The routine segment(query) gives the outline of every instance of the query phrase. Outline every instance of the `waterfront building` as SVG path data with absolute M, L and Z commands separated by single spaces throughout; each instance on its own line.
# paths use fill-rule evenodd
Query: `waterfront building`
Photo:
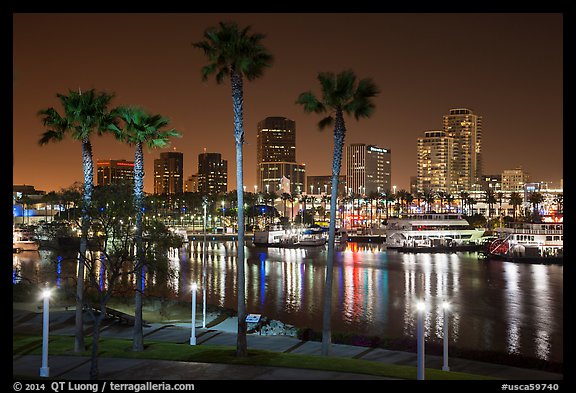
M 96 164 L 97 178 L 96 186 L 104 186 L 126 182 L 132 183 L 134 180 L 134 162 L 122 159 L 120 160 L 97 160 Z
M 198 192 L 205 194 L 214 195 L 220 193 L 225 193 L 228 191 L 227 184 L 227 160 L 223 160 L 220 153 L 209 153 L 205 152 L 198 155 L 198 178 L 197 188 Z
M 293 120 L 283 117 L 267 117 L 258 123 L 257 128 L 257 187 L 263 192 L 274 192 L 279 193 L 282 189 L 282 178 L 288 179 L 290 183 L 289 189 L 291 194 L 298 194 L 305 191 L 305 164 L 296 162 L 296 125 Z
M 481 182 L 480 180 L 480 185 L 481 189 L 486 190 L 490 190 L 495 192 L 499 192 L 502 191 L 502 177 L 501 173 L 496 175 L 482 175 Z
M 326 176 L 307 176 L 306 184 L 306 188 L 307 192 L 312 191 L 313 194 L 320 194 L 324 193 L 331 196 L 332 188 L 332 178 L 331 174 Z M 337 195 L 341 196 L 345 195 L 346 187 L 346 176 L 341 174 L 338 178 L 338 184 Z
M 34 185 L 13 185 L 13 224 L 35 224 L 41 221 L 52 221 L 57 213 L 62 209 L 55 199 L 49 202 L 45 201 L 46 192 L 41 190 L 36 190 Z
M 188 178 L 184 183 L 184 192 L 198 192 L 198 174 L 193 174 L 188 177 Z
M 502 189 L 508 192 L 517 192 L 522 193 L 524 189 L 524 185 L 528 182 L 530 177 L 529 174 L 519 167 L 515 169 L 507 169 L 502 172 Z
M 306 169 L 304 164 L 293 162 L 264 162 L 259 164 L 259 174 L 260 188 L 261 192 L 274 192 L 280 195 L 286 188 L 286 179 L 289 179 L 289 192 L 294 195 L 299 194 L 305 191 Z
M 177 152 L 164 152 L 160 154 L 160 158 L 154 160 L 154 194 L 160 195 L 171 194 L 178 194 L 183 192 L 183 153 Z
M 391 188 L 391 150 L 379 147 L 375 145 L 357 144 L 350 144 L 346 150 L 346 182 L 349 192 L 356 193 L 363 195 L 368 195 L 373 192 L 382 192 Z
M 474 184 L 479 184 L 482 173 L 482 117 L 474 113 L 471 109 L 465 108 L 449 109 L 449 114 L 443 116 L 443 130 L 453 141 L 453 154 L 452 167 L 449 172 L 452 174 L 449 181 L 455 183 L 457 192 L 471 190 Z M 449 193 L 453 185 L 446 183 L 445 187 Z
M 424 137 L 418 137 L 417 158 L 417 192 L 423 192 L 425 191 L 455 193 L 457 189 L 457 180 L 455 168 L 455 147 L 454 138 L 444 131 L 438 130 L 425 131 Z

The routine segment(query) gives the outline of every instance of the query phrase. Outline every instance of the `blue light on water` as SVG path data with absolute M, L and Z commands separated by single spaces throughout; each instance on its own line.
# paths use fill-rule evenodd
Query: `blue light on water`
M 56 282 L 57 288 L 60 288 L 61 286 L 61 268 L 62 256 L 58 256 L 57 259 L 57 267 L 56 274 L 57 272 Z
M 259 254 L 260 264 L 260 305 L 262 306 L 264 305 L 265 297 L 265 268 L 266 254 L 262 252 L 262 253 Z

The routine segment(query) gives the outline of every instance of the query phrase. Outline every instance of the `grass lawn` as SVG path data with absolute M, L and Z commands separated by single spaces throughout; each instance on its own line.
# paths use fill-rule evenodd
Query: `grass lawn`
M 416 379 L 416 367 L 396 365 L 367 360 L 295 354 L 249 349 L 247 358 L 236 358 L 235 347 L 203 345 L 194 346 L 173 343 L 146 341 L 144 352 L 132 352 L 132 340 L 105 338 L 100 341 L 99 358 L 111 357 L 124 358 L 155 359 L 194 362 L 218 363 L 297 368 L 357 373 L 403 379 Z M 13 335 L 13 356 L 40 355 L 42 341 L 40 336 Z M 80 353 L 73 352 L 73 337 L 67 336 L 50 336 L 50 355 L 85 356 L 90 356 L 90 347 L 86 352 Z M 435 369 L 426 369 L 426 380 L 466 380 L 497 379 L 489 377 L 457 372 L 446 372 Z M 86 344 L 90 345 L 92 340 L 88 339 Z

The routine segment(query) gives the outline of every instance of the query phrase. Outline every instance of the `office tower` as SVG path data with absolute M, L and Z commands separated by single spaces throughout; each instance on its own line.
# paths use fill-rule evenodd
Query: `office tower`
M 450 109 L 448 115 L 443 116 L 443 130 L 446 134 L 454 139 L 454 147 L 455 159 L 453 163 L 453 170 L 455 174 L 452 178 L 456 181 L 457 187 L 457 191 L 466 191 L 474 189 L 480 182 L 482 171 L 482 154 L 481 150 L 482 140 L 482 117 L 474 114 L 472 110 L 466 108 Z
M 444 131 L 430 130 L 432 131 L 425 131 L 424 136 L 418 138 L 417 157 L 417 192 L 441 192 L 454 193 L 457 189 L 457 182 L 456 173 L 454 170 L 454 162 L 456 159 L 454 155 L 454 138 Z
M 503 170 L 501 177 L 502 181 L 502 190 L 506 192 L 523 192 L 525 184 L 529 181 L 529 175 L 521 168 Z
M 209 153 L 205 152 L 198 155 L 198 192 L 211 195 L 227 192 L 227 160 L 223 160 L 220 153 Z
M 96 166 L 97 176 L 96 186 L 102 186 L 116 184 L 123 181 L 131 183 L 134 181 L 134 161 L 128 161 L 121 159 L 123 160 L 97 160 Z
M 166 194 L 178 194 L 183 192 L 183 153 L 177 152 L 165 152 L 160 154 L 160 158 L 154 160 L 154 193 L 159 195 Z
M 383 192 L 391 189 L 391 151 L 374 145 L 358 144 L 350 144 L 346 150 L 346 173 L 347 193 L 354 193 L 364 195 L 368 195 L 373 192 Z
M 332 176 L 328 175 L 329 176 L 307 176 L 306 188 L 307 192 L 311 192 L 311 190 L 313 194 L 320 194 L 324 193 L 331 196 L 332 188 Z M 338 186 L 337 195 L 341 196 L 345 195 L 346 189 L 346 176 L 341 174 L 338 178 Z
M 291 194 L 299 194 L 305 191 L 306 169 L 304 164 L 293 162 L 265 162 L 259 164 L 259 176 L 261 188 L 259 188 L 261 192 L 275 192 L 276 194 L 280 194 L 284 192 L 286 187 L 283 188 L 283 178 L 285 183 L 287 178 L 289 182 L 289 189 Z
M 184 192 L 198 192 L 198 174 L 193 174 L 185 181 L 184 186 Z
M 257 128 L 257 181 L 258 189 L 264 192 L 278 192 L 282 187 L 282 177 L 287 178 L 290 182 L 290 187 L 291 193 L 300 193 L 305 191 L 305 164 L 296 162 L 296 127 L 294 121 L 283 117 L 268 117 L 258 123 Z

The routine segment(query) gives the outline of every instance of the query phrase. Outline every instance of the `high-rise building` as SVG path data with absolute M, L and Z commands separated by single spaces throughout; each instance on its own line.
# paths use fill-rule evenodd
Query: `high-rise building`
M 450 136 L 444 131 L 430 130 L 432 131 L 425 131 L 424 136 L 418 138 L 417 159 L 417 189 L 419 193 L 425 191 L 454 193 L 457 189 L 457 179 L 455 178 L 454 163 L 455 158 L 454 151 L 454 138 Z
M 449 114 L 443 116 L 443 129 L 449 137 L 454 138 L 454 149 L 455 159 L 453 162 L 453 170 L 456 175 L 452 177 L 456 181 L 457 191 L 465 191 L 474 189 L 480 182 L 482 174 L 482 117 L 475 114 L 471 109 L 463 108 L 450 109 Z
M 205 152 L 198 155 L 198 192 L 211 195 L 227 192 L 227 160 L 223 160 L 220 153 L 209 153 Z
M 177 152 L 164 152 L 160 154 L 160 158 L 154 160 L 154 193 L 159 195 L 166 194 L 178 194 L 183 192 L 183 153 Z
M 198 174 L 193 174 L 188 177 L 188 178 L 184 183 L 184 192 L 198 192 Z
M 502 181 L 502 190 L 508 192 L 523 192 L 525 184 L 529 181 L 529 175 L 521 168 L 515 168 L 517 169 L 504 170 L 501 177 Z
M 96 166 L 97 176 L 97 186 L 102 186 L 114 184 L 125 181 L 126 182 L 133 182 L 134 178 L 134 161 L 128 161 L 121 159 L 123 160 L 97 160 Z
M 348 189 L 348 193 L 357 193 L 363 195 L 368 195 L 373 192 L 383 192 L 391 188 L 391 150 L 372 145 L 360 144 L 350 144 L 346 150 L 346 182 Z
M 294 121 L 284 117 L 268 117 L 258 123 L 257 128 L 257 181 L 258 189 L 265 192 L 267 190 L 277 192 L 282 188 L 282 177 L 287 178 L 290 182 L 290 187 L 291 193 L 299 193 L 305 191 L 305 164 L 296 162 L 296 126 Z
M 278 194 L 283 193 L 283 180 L 288 179 L 290 183 L 289 188 L 291 194 L 299 194 L 305 191 L 306 170 L 304 164 L 293 162 L 265 162 L 259 164 L 259 178 L 261 182 L 261 192 L 274 192 Z
M 329 176 L 307 176 L 307 192 L 312 192 L 312 194 L 319 194 L 324 193 L 331 196 L 332 188 L 332 176 L 328 175 Z M 341 196 L 345 195 L 346 187 L 346 176 L 341 174 L 338 178 L 338 184 L 337 195 Z

